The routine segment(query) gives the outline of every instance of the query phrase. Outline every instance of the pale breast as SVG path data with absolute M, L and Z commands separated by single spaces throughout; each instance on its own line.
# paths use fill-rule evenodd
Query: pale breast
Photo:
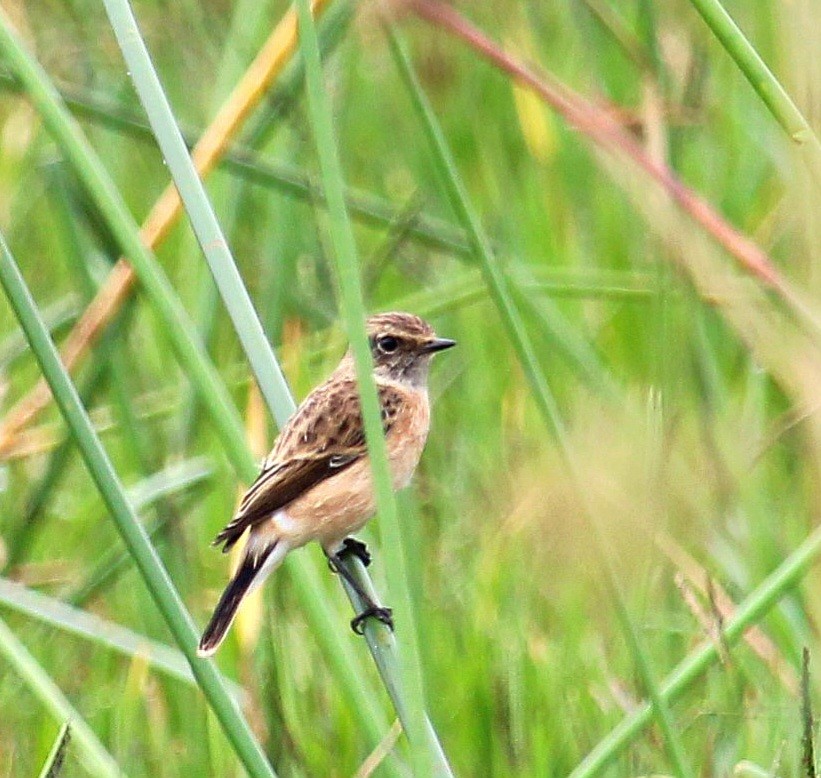
M 426 442 L 430 421 L 430 409 L 426 390 L 409 390 L 404 411 L 398 415 L 390 434 L 387 439 L 388 454 L 392 472 L 394 489 L 400 489 L 407 486 L 417 466 Z
M 302 545 L 317 538 L 325 548 L 332 547 L 347 536 L 361 528 L 374 514 L 376 508 L 369 457 L 364 457 L 340 473 L 318 484 L 285 508 L 288 520 L 283 522 L 280 530 L 294 546 Z M 403 402 L 396 410 L 395 420 L 386 439 L 393 486 L 395 490 L 407 487 L 419 461 L 427 437 L 430 415 L 427 393 L 423 390 L 408 390 Z

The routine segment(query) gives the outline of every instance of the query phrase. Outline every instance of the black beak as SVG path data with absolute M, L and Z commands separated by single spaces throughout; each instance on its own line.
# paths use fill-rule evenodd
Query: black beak
M 438 338 L 429 342 L 423 346 L 422 351 L 424 353 L 433 353 L 451 348 L 456 345 L 456 341 L 450 339 Z

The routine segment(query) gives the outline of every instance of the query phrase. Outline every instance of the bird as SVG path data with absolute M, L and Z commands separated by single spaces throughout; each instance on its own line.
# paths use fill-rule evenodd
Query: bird
M 363 600 L 365 608 L 350 623 L 355 632 L 362 634 L 364 618 L 375 617 L 392 628 L 391 609 L 377 605 L 362 589 L 341 562 L 344 555 L 353 554 L 369 565 L 370 556 L 365 545 L 351 536 L 373 517 L 376 507 L 353 354 L 349 348 L 330 377 L 308 395 L 285 424 L 261 468 L 261 472 L 242 498 L 237 512 L 212 543 L 227 552 L 248 532 L 240 564 L 224 591 L 201 638 L 197 654 L 210 657 L 222 643 L 245 596 L 258 587 L 278 567 L 289 552 L 315 540 L 321 544 L 332 570 L 343 576 Z M 422 454 L 431 422 L 427 383 L 432 355 L 455 346 L 455 341 L 438 337 L 430 324 L 412 313 L 388 312 L 367 317 L 366 327 L 394 491 L 407 487 Z

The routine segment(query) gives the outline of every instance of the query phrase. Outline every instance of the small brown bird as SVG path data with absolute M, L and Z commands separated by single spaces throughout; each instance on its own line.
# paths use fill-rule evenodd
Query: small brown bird
M 333 569 L 343 575 L 365 603 L 366 609 L 350 623 L 358 633 L 363 619 L 371 615 L 392 626 L 390 609 L 377 606 L 349 575 L 339 559 L 345 553 L 358 555 L 366 565 L 371 560 L 364 545 L 350 537 L 372 517 L 376 509 L 353 357 L 349 350 L 328 380 L 309 394 L 284 427 L 258 476 L 245 495 L 235 516 L 213 541 L 227 552 L 248 529 L 249 534 L 240 566 L 224 592 L 199 643 L 198 655 L 210 656 L 222 642 L 244 596 L 260 585 L 291 550 L 318 539 Z M 394 490 L 407 486 L 419 461 L 427 437 L 430 419 L 427 383 L 431 355 L 456 344 L 452 340 L 437 338 L 431 326 L 415 315 L 397 312 L 374 315 L 366 321 Z

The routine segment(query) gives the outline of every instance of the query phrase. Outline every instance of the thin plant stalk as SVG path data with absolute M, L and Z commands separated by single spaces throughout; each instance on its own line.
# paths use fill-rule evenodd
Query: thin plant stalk
M 58 778 L 61 772 L 71 738 L 71 730 L 68 722 L 65 722 L 60 729 L 53 745 L 39 774 L 39 778 Z
M 113 757 L 108 753 L 95 734 L 50 677 L 14 634 L 4 621 L 0 618 L 0 652 L 55 718 L 60 722 L 69 722 L 81 761 L 89 772 L 103 778 L 121 778 L 123 774 Z
M 133 16 L 126 0 L 104 0 L 109 17 L 143 105 L 181 196 L 220 293 L 267 404 L 281 429 L 295 409 L 295 404 L 272 349 L 266 337 L 204 189 L 196 173 Z M 391 500 L 393 495 L 389 486 Z
M 66 603 L 78 609 L 85 607 L 88 602 L 100 596 L 103 591 L 111 588 L 118 579 L 133 566 L 133 559 L 128 550 L 117 546 L 103 553 L 93 567 L 78 581 L 61 594 Z M 160 534 L 174 524 L 179 515 L 190 515 L 191 504 L 196 501 L 192 500 L 180 505 L 180 514 L 164 514 L 144 523 L 147 536 L 158 546 L 161 539 L 155 540 Z
M 392 486 L 378 398 L 372 374 L 373 363 L 364 327 L 365 311 L 356 247 L 344 197 L 343 179 L 332 123 L 331 107 L 324 87 L 318 40 L 308 0 L 296 0 L 299 22 L 300 44 L 305 63 L 308 106 L 328 210 L 330 233 L 336 266 L 341 305 L 354 359 L 377 504 L 379 509 L 389 592 L 396 607 L 396 625 L 403 642 L 399 656 L 400 680 L 406 708 L 396 708 L 410 743 L 414 769 L 417 775 L 449 774 L 449 765 L 438 760 L 436 750 L 430 747 L 424 709 L 424 686 L 411 595 L 407 577 L 408 557 L 399 523 Z M 370 629 L 387 630 L 384 626 L 371 625 Z
M 250 41 L 255 40 L 265 22 L 267 5 L 256 0 L 240 0 L 232 5 L 227 32 L 222 44 L 219 62 L 215 69 L 216 77 L 211 90 L 209 113 L 216 112 L 223 97 L 243 72 L 244 63 L 238 55 Z M 209 268 L 203 268 L 198 252 L 191 242 L 197 238 L 187 231 L 182 238 L 182 277 L 195 279 L 192 310 L 192 315 L 203 343 L 211 351 L 219 313 L 219 293 Z M 209 196 L 213 210 L 220 213 L 223 231 L 229 235 L 234 233 L 248 187 L 247 179 L 235 176 L 230 177 L 214 176 L 211 181 Z M 196 429 L 199 407 L 193 387 L 189 385 L 184 388 L 182 406 L 184 410 L 176 429 L 173 447 L 181 452 L 186 450 Z M 283 107 L 293 104 L 291 98 L 299 82 L 300 60 L 293 58 L 272 97 Z M 153 146 L 157 142 L 150 124 L 143 124 L 144 135 L 137 137 L 148 138 Z M 332 4 L 331 9 L 337 15 L 340 8 L 347 8 L 347 2 Z M 257 147 L 257 136 L 254 132 L 249 142 Z M 189 138 L 184 142 L 188 149 L 194 148 Z
M 142 657 L 153 670 L 175 679 L 196 687 L 197 683 L 184 656 L 179 650 L 153 640 L 122 626 L 43 594 L 14 581 L 0 577 L 0 603 L 13 610 L 69 633 L 96 643 L 129 658 Z M 241 687 L 227 680 L 226 685 L 238 701 L 242 693 Z
M 170 497 L 179 497 L 183 491 L 192 490 L 190 497 L 172 512 L 164 511 L 151 521 L 144 521 L 146 532 L 153 542 L 158 533 L 177 523 L 182 515 L 187 515 L 191 506 L 196 503 L 205 490 L 204 485 L 213 474 L 203 459 L 180 462 L 145 478 L 127 490 L 127 495 L 135 513 L 139 514 Z M 65 602 L 79 608 L 92 598 L 98 595 L 102 589 L 111 587 L 120 575 L 132 565 L 133 559 L 127 550 L 117 546 L 109 549 L 97 559 L 95 565 L 88 571 L 62 595 Z
M 176 642 L 186 657 L 197 681 L 239 758 L 250 775 L 271 777 L 275 775 L 213 663 L 198 658 L 196 654 L 198 635 L 193 622 L 127 499 L 123 488 L 64 367 L 16 263 L 4 240 L 0 235 L 0 281 L 35 354 L 60 410 L 76 442 L 84 461 L 108 508 L 126 545 L 131 553 L 155 603 L 163 616 Z
M 280 429 L 295 410 L 284 377 L 257 316 L 246 316 L 252 303 L 232 256 L 227 242 L 186 147 L 127 0 L 103 0 L 111 24 L 129 70 L 133 82 L 188 215 L 195 233 L 264 397 Z
M 721 646 L 731 647 L 742 638 L 747 628 L 761 619 L 791 589 L 798 583 L 821 552 L 821 528 L 818 528 L 739 604 L 733 616 L 723 624 Z M 636 739 L 652 720 L 652 707 L 644 704 L 628 715 L 594 747 L 571 773 L 570 778 L 592 778 L 611 765 L 618 755 Z M 688 655 L 659 685 L 660 696 L 668 702 L 672 702 L 683 694 L 695 680 L 721 659 L 718 642 L 708 641 Z
M 689 0 L 733 60 L 779 124 L 793 141 L 806 149 L 817 182 L 821 184 L 821 142 L 795 103 L 719 0 Z
M 588 503 L 582 473 L 568 444 L 563 422 L 554 396 L 539 366 L 537 354 L 514 300 L 507 277 L 494 258 L 490 244 L 459 176 L 455 161 L 431 106 L 415 75 L 405 45 L 396 29 L 386 18 L 385 25 L 395 62 L 406 85 L 414 107 L 426 134 L 449 201 L 473 246 L 492 300 L 496 306 L 548 429 L 554 432 L 564 460 L 579 495 L 582 499 L 611 595 L 635 661 L 653 703 L 653 710 L 663 734 L 670 757 L 677 774 L 682 777 L 694 775 L 665 702 L 659 694 L 649 659 L 625 603 L 608 549 L 601 536 L 594 512 Z

